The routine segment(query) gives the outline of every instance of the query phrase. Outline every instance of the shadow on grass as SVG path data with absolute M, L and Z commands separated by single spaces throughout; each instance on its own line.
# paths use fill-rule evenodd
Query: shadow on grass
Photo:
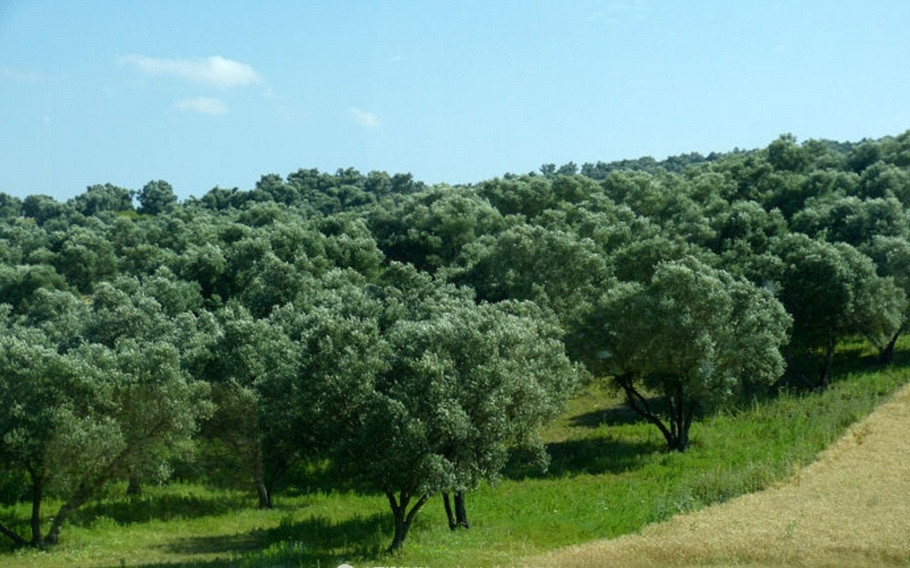
M 287 474 L 282 492 L 289 496 L 300 496 L 315 493 L 348 492 L 358 494 L 371 494 L 376 491 L 370 483 L 360 478 L 353 472 L 344 471 L 326 461 L 318 463 L 299 463 Z
M 534 464 L 532 456 L 519 450 L 513 453 L 503 473 L 504 477 L 515 480 L 530 478 L 556 477 L 586 474 L 596 475 L 603 474 L 617 474 L 639 468 L 649 456 L 664 449 L 664 445 L 656 443 L 630 442 L 602 437 L 571 440 L 547 444 L 547 451 L 550 456 L 550 462 L 546 473 Z
M 219 554 L 228 555 L 230 558 L 211 560 L 190 560 L 179 563 L 165 562 L 139 565 L 145 568 L 159 568 L 179 566 L 197 566 L 211 568 L 257 566 L 335 566 L 352 559 L 368 557 L 373 558 L 379 557 L 391 536 L 391 523 L 388 515 L 376 514 L 337 522 L 322 517 L 318 517 L 296 522 L 284 522 L 274 529 L 258 529 L 238 534 L 201 537 L 190 537 L 162 546 L 166 552 L 186 556 Z
M 220 493 L 216 495 L 204 495 L 189 493 L 156 493 L 130 498 L 110 499 L 87 504 L 74 515 L 71 521 L 75 525 L 89 524 L 98 517 L 110 518 L 120 524 L 142 523 L 157 520 L 165 521 L 198 518 L 208 516 L 218 515 L 249 508 L 255 504 L 249 496 L 241 493 L 232 494 Z
M 867 341 L 857 338 L 848 338 L 840 341 L 832 361 L 830 384 L 840 382 L 850 375 L 876 374 L 887 368 L 906 366 L 910 361 L 907 351 L 899 349 L 895 350 L 894 362 L 888 364 L 880 361 L 875 349 Z M 798 392 L 809 392 L 818 389 L 824 354 L 821 349 L 815 349 L 808 352 L 790 353 L 787 370 L 775 385 L 777 389 L 785 389 Z
M 618 425 L 629 425 L 644 422 L 644 418 L 630 409 L 627 405 L 624 404 L 600 410 L 596 410 L 575 416 L 570 419 L 570 425 L 573 427 L 595 429 L 603 425 L 615 426 Z
M 644 458 L 663 450 L 663 445 L 651 443 L 635 443 L 612 439 L 597 438 L 552 443 L 546 446 L 551 457 L 549 468 L 550 475 L 558 476 L 576 474 L 619 474 L 640 467 Z
M 580 414 L 570 418 L 570 423 L 572 427 L 595 429 L 603 425 L 614 426 L 646 424 L 647 420 L 641 415 L 635 412 L 627 403 L 623 402 L 609 407 Z M 670 400 L 665 396 L 653 393 L 646 393 L 648 403 L 654 412 L 660 415 L 666 415 L 670 410 Z

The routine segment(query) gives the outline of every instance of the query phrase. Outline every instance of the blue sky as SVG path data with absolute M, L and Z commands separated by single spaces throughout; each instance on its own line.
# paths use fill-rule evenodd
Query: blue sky
M 170 181 L 180 197 L 199 196 L 215 186 L 252 188 L 263 173 L 287 174 L 305 166 L 331 172 L 339 168 L 409 172 L 425 182 L 463 183 L 535 170 L 543 163 L 590 162 L 764 146 L 785 131 L 806 138 L 856 140 L 900 133 L 910 127 L 910 2 L 903 0 L 702 1 L 662 0 L 375 2 L 85 1 L 0 0 L 0 191 L 19 196 L 42 192 L 64 200 L 99 182 L 137 189 L 153 178 Z

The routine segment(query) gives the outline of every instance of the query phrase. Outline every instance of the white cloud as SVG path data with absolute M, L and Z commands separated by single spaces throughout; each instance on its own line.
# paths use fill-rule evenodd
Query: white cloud
M 18 83 L 37 83 L 49 81 L 50 77 L 47 75 L 33 71 L 23 70 L 7 67 L 0 67 L 0 79 L 9 80 Z
M 214 116 L 227 114 L 228 110 L 227 105 L 220 99 L 209 97 L 196 97 L 179 100 L 175 105 L 175 108 L 182 111 L 191 111 Z
M 372 113 L 357 107 L 350 107 L 348 111 L 350 118 L 356 123 L 361 126 L 369 128 L 375 128 L 379 126 L 380 122 L 377 116 Z
M 197 59 L 174 59 L 156 58 L 140 55 L 129 55 L 119 59 L 123 63 L 133 65 L 143 72 L 153 75 L 171 75 L 195 82 L 226 88 L 248 85 L 262 82 L 262 78 L 250 65 L 232 60 L 219 56 L 213 56 Z

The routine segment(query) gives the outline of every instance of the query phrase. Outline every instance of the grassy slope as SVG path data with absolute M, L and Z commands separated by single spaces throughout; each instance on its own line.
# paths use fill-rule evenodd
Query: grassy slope
M 654 567 L 661 566 L 745 566 L 756 567 L 910 566 L 910 440 L 903 433 L 910 421 L 910 388 L 909 384 L 870 416 L 853 426 L 816 461 L 785 483 L 768 490 L 750 494 L 695 513 L 677 516 L 668 522 L 648 527 L 642 532 L 617 539 L 584 544 L 523 561 L 524 566 L 572 568 L 594 566 Z
M 546 432 L 554 459 L 548 475 L 512 469 L 510 478 L 468 494 L 471 530 L 450 533 L 437 497 L 421 512 L 402 553 L 391 563 L 401 566 L 485 566 L 511 564 L 521 558 L 565 546 L 635 532 L 650 523 L 763 488 L 792 474 L 843 433 L 847 426 L 870 412 L 880 401 L 910 379 L 904 341 L 901 364 L 887 370 L 868 368 L 847 373 L 826 393 L 785 397 L 707 419 L 693 426 L 693 447 L 685 454 L 666 454 L 658 430 L 635 420 L 611 393 L 596 388 L 574 400 L 568 413 Z M 337 565 L 346 560 L 357 566 L 389 564 L 380 554 L 391 536 L 389 513 L 383 497 L 349 493 L 313 494 L 281 498 L 275 511 L 256 511 L 249 496 L 179 485 L 152 491 L 139 503 L 113 499 L 99 503 L 64 531 L 62 546 L 49 553 L 22 551 L 0 555 L 3 566 L 81 566 L 153 565 L 176 562 L 216 566 Z M 860 348 L 839 354 L 840 369 L 859 368 Z M 0 510 L 0 519 L 25 521 L 26 507 Z

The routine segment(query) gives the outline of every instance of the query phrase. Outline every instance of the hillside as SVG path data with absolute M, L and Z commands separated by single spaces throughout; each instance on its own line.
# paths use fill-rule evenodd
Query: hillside
M 404 173 L 305 170 L 263 176 L 250 191 L 219 188 L 181 203 L 168 181 L 154 179 L 138 190 L 100 184 L 61 204 L 49 196 L 0 197 L 0 501 L 0 554 L 26 550 L 79 550 L 80 531 L 158 520 L 178 539 L 188 532 L 187 515 L 199 519 L 198 538 L 224 538 L 220 516 L 259 506 L 231 535 L 241 535 L 231 554 L 288 555 L 298 564 L 347 557 L 372 559 L 402 548 L 409 565 L 496 565 L 570 545 L 637 532 L 647 525 L 770 486 L 813 458 L 905 381 L 910 298 L 910 131 L 894 137 L 845 144 L 783 135 L 760 150 L 606 164 L 564 165 L 464 186 L 426 185 Z M 443 517 L 442 500 L 448 493 L 456 503 Z

